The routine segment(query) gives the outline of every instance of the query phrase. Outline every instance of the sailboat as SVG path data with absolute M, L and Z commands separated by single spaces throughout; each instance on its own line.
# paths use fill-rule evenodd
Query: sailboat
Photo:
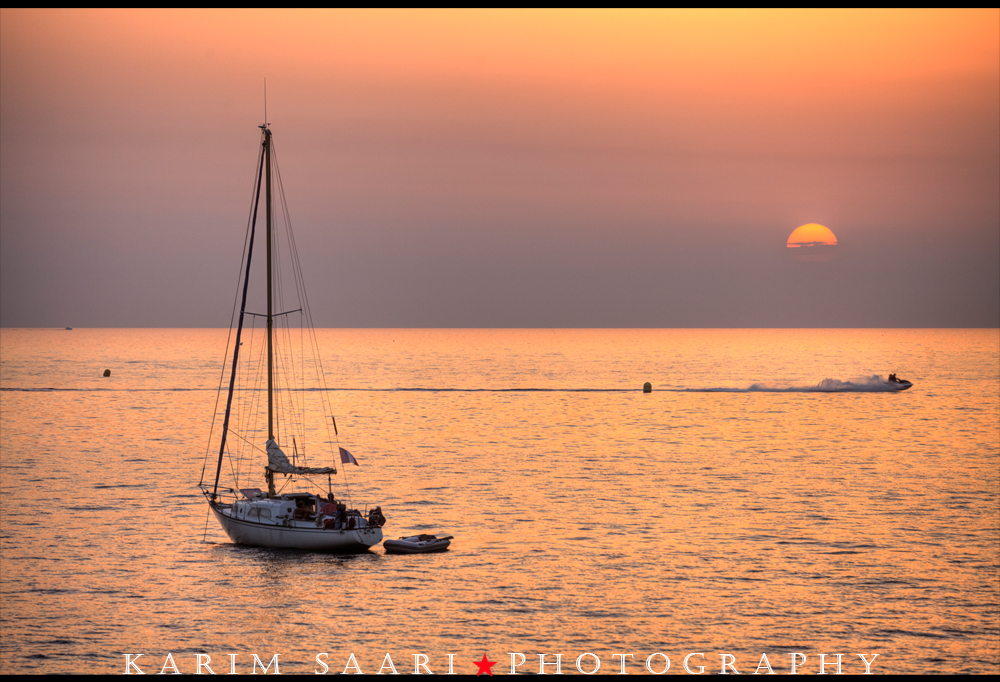
M 339 445 L 339 435 L 330 405 L 323 370 L 279 173 L 269 123 L 263 124 L 254 192 L 237 289 L 239 317 L 230 327 L 231 361 L 229 343 L 219 388 L 213 430 L 199 484 L 211 511 L 233 543 L 245 545 L 319 551 L 361 551 L 381 542 L 384 519 L 380 506 L 360 511 L 351 502 L 349 488 L 335 496 L 332 477 L 338 473 L 336 451 L 341 463 L 358 464 L 353 455 Z M 262 184 L 265 196 L 266 230 L 266 264 L 263 275 L 251 267 Z M 266 314 L 246 309 L 253 272 L 266 281 Z M 307 444 L 318 437 L 330 460 L 327 466 L 307 466 Z M 227 369 L 228 384 L 213 478 L 210 466 Z M 285 372 L 296 369 L 300 375 L 312 375 L 317 383 L 308 387 L 303 377 L 297 385 Z M 260 474 L 261 463 L 266 490 L 247 483 Z M 292 275 L 294 286 L 281 285 L 281 272 Z M 228 459 L 229 487 L 222 482 L 223 463 Z M 290 309 L 284 310 L 286 293 L 295 298 Z M 277 233 L 281 226 L 285 231 L 284 249 Z M 266 374 L 266 418 L 262 401 Z M 311 489 L 300 489 L 303 481 L 310 483 Z M 271 202 L 276 194 L 280 211 Z

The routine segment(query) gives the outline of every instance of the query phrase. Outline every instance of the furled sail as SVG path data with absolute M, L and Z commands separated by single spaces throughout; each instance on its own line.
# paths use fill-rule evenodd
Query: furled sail
M 274 472 L 289 474 L 333 474 L 337 473 L 336 468 L 330 467 L 302 467 L 293 465 L 273 439 L 269 439 L 266 444 L 267 448 L 268 462 L 267 469 Z

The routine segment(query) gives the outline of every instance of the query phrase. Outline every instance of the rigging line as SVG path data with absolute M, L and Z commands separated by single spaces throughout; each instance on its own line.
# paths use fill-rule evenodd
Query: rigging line
M 305 346 L 302 342 L 303 338 L 303 327 L 306 319 L 301 305 L 302 293 L 299 283 L 299 274 L 295 266 L 294 256 L 296 255 L 294 242 L 289 239 L 288 250 L 293 255 L 292 266 L 292 273 L 295 281 L 296 297 L 300 304 L 299 309 L 297 354 L 291 354 L 294 365 L 295 376 L 299 377 L 304 385 L 306 376 L 306 359 Z M 298 415 L 301 421 L 300 427 L 302 435 L 302 457 L 304 463 L 308 460 L 308 454 L 306 448 L 306 414 L 307 404 L 305 392 L 300 392 L 292 396 L 293 402 L 297 402 Z M 291 216 L 288 215 L 288 207 L 283 199 L 282 203 L 288 228 L 285 235 L 289 237 L 292 233 Z M 289 330 L 288 334 L 289 348 L 295 343 L 292 339 L 291 318 L 288 319 Z
M 284 191 L 283 183 L 279 169 L 278 176 L 278 188 L 281 199 L 281 205 L 288 228 L 286 232 L 286 237 L 289 243 L 290 250 L 293 255 L 293 267 L 296 275 L 295 282 L 300 301 L 304 298 L 305 289 L 304 284 L 304 278 L 298 259 L 298 252 L 294 237 L 294 232 L 287 201 Z
M 230 327 L 220 375 L 219 383 L 208 441 L 199 484 L 204 481 L 204 474 L 207 467 L 208 458 L 211 453 L 211 443 L 213 439 L 214 428 L 218 412 L 218 406 L 221 395 L 232 336 L 232 328 L 235 317 L 236 303 L 239 297 L 239 282 L 247 252 L 247 246 L 251 233 L 251 222 L 254 210 L 254 189 L 251 193 L 251 207 L 246 230 L 240 265 L 237 272 L 236 289 L 231 317 Z M 264 148 L 260 146 L 258 153 L 258 159 L 253 168 L 259 169 Z M 255 175 L 259 174 L 255 170 Z
M 211 508 L 209 507 L 206 511 L 205 524 L 203 532 L 203 543 L 207 543 L 207 531 L 209 520 L 211 513 Z
M 294 330 L 291 317 L 286 319 L 285 333 L 289 350 L 289 356 L 296 381 L 304 385 L 305 378 L 303 373 L 304 361 L 300 350 L 295 353 L 294 336 Z M 295 416 L 298 422 L 297 429 L 304 439 L 307 428 L 307 419 L 305 409 L 304 392 L 290 392 L 288 397 Z M 302 454 L 304 462 L 306 455 L 304 450 Z
M 250 394 L 246 395 L 241 408 L 241 432 L 245 434 L 258 431 L 254 424 L 255 416 L 259 424 L 259 402 L 261 398 L 260 380 L 261 348 L 263 344 L 257 344 L 257 326 L 253 325 L 252 329 L 253 335 L 252 341 L 253 345 L 249 350 L 248 360 L 244 374 L 244 385 L 252 387 Z M 244 436 L 238 441 L 239 449 L 235 464 L 235 480 L 239 486 L 244 468 L 252 462 L 253 454 L 252 448 L 246 448 L 247 440 Z
M 294 244 L 292 224 L 286 196 L 285 195 L 275 148 L 272 146 L 273 173 L 278 197 L 278 208 L 281 213 L 281 221 L 284 228 L 284 234 L 289 254 L 288 258 L 292 268 L 293 281 L 297 300 L 302 304 L 303 298 L 300 283 L 300 272 L 296 267 L 297 251 Z
M 252 419 L 260 399 L 259 380 L 260 372 L 259 368 L 262 350 L 258 350 L 255 356 L 254 350 L 257 337 L 255 319 L 250 326 L 249 348 L 246 354 L 247 360 L 244 365 L 242 385 L 253 386 L 251 394 L 240 401 L 238 423 L 242 425 L 242 432 L 249 433 Z M 241 447 L 237 452 L 235 469 L 233 473 L 235 483 L 239 488 L 240 473 L 245 459 L 249 459 Z M 255 357 L 256 361 L 257 371 L 253 370 Z
M 286 351 L 283 337 L 281 320 L 277 325 L 272 325 L 272 351 L 273 403 L 276 442 L 283 444 L 288 420 L 285 403 L 285 394 L 288 389 L 288 383 L 287 370 L 285 364 L 285 355 Z
M 233 309 L 229 317 L 229 333 L 226 338 L 226 349 L 223 357 L 222 368 L 219 374 L 219 387 L 215 397 L 215 408 L 212 413 L 212 423 L 209 429 L 209 436 L 205 454 L 205 462 L 202 466 L 201 482 L 205 479 L 205 470 L 212 445 L 212 437 L 215 430 L 215 422 L 218 417 L 219 401 L 222 395 L 222 387 L 226 372 L 226 360 L 229 356 L 229 347 L 232 342 L 233 332 L 233 322 L 236 316 L 236 303 L 239 299 L 240 283 L 240 274 L 243 270 L 243 265 L 247 256 L 247 245 L 252 234 L 252 223 L 254 211 L 254 182 L 250 192 L 250 211 L 247 217 L 247 228 L 243 237 L 243 248 L 241 252 L 240 266 L 236 273 L 236 294 L 233 298 Z M 264 152 L 263 147 L 257 150 L 257 161 L 254 165 L 254 169 L 259 169 L 261 162 L 261 156 Z M 259 183 L 259 170 L 255 174 Z
M 281 318 L 277 326 L 273 328 L 272 342 L 274 346 L 274 378 L 276 394 L 274 398 L 275 420 L 277 430 L 275 434 L 283 443 L 288 433 L 290 416 L 287 411 L 287 396 L 282 395 L 282 389 L 288 391 L 289 371 L 287 364 L 287 349 L 283 331 L 285 327 L 286 318 Z M 284 306 L 284 291 L 280 249 L 277 245 L 278 240 L 275 232 L 275 251 L 278 255 L 275 259 L 275 265 L 276 275 L 274 279 L 279 303 Z
M 261 448 L 250 441 L 235 431 L 231 430 L 230 433 L 246 443 L 249 447 L 262 453 L 266 454 L 266 450 Z
M 298 298 L 305 309 L 305 316 L 311 329 L 315 328 L 309 308 L 303 273 L 294 236 L 294 232 L 280 175 L 280 170 L 277 170 L 278 190 L 287 227 L 286 232 L 286 237 L 289 243 L 294 281 Z
M 290 475 L 286 475 L 282 485 L 278 489 L 276 493 L 280 495 L 288 485 L 292 483 L 295 480 Z
M 234 458 L 230 450 L 228 442 L 226 450 L 229 455 L 228 459 L 229 461 L 229 466 L 231 474 L 233 477 L 234 484 L 238 489 L 239 485 L 238 473 L 238 467 L 234 472 L 234 468 L 233 462 Z
M 298 340 L 300 364 L 300 374 L 304 385 L 305 379 L 305 351 L 303 341 L 302 343 L 304 332 L 303 327 L 304 319 L 300 312 Z M 297 393 L 300 413 L 304 417 L 306 408 L 305 391 Z M 302 439 L 302 456 L 304 465 L 307 461 L 306 440 L 306 432 L 305 425 L 303 422 Z
M 290 341 L 290 329 L 286 324 L 281 332 L 286 344 L 281 361 L 287 372 L 284 378 L 285 384 L 283 399 L 285 406 L 285 420 L 287 437 L 294 439 L 295 435 L 305 433 L 305 415 L 298 409 L 297 398 L 300 392 L 292 391 L 292 384 L 299 379 L 295 365 L 295 356 Z
M 276 149 L 272 145 L 272 151 L 276 184 L 283 224 L 285 228 L 285 234 L 297 300 L 300 304 L 299 312 L 303 312 L 302 303 L 304 299 L 304 278 L 299 261 L 287 199 L 284 190 Z M 294 353 L 291 354 L 294 375 L 304 379 L 306 358 L 302 330 L 308 319 L 308 315 L 302 315 L 299 327 L 300 332 L 298 360 L 298 368 L 294 367 L 296 357 Z M 305 419 L 305 395 L 299 395 L 297 409 L 301 419 Z M 301 433 L 305 436 L 306 429 L 304 420 L 300 425 Z M 291 344 L 290 336 L 286 335 L 287 341 Z
M 272 370 L 274 388 L 273 393 L 273 405 L 276 443 L 283 444 L 287 432 L 288 418 L 285 402 L 285 395 L 288 389 L 287 378 L 283 354 L 284 350 L 280 337 L 280 327 L 276 329 L 272 328 L 273 359 Z
M 280 313 L 273 313 L 272 318 L 291 314 L 297 312 L 301 312 L 301 308 L 296 309 Z M 262 314 L 246 311 L 245 314 L 250 315 L 256 317 L 267 317 L 267 314 Z
M 296 393 L 293 389 L 293 383 L 299 375 L 296 366 L 294 349 L 291 339 L 290 319 L 285 318 L 280 326 L 282 345 L 280 356 L 280 362 L 285 371 L 282 378 L 285 385 L 283 399 L 286 411 L 284 416 L 287 432 L 294 440 L 294 434 L 300 434 L 305 430 L 304 416 L 296 404 Z
M 292 261 L 296 287 L 300 301 L 305 309 L 306 322 L 309 327 L 310 337 L 314 358 L 316 362 L 317 378 L 326 390 L 325 373 L 322 367 L 322 362 L 318 339 L 308 300 L 307 291 L 304 284 L 304 275 L 298 253 L 286 199 L 278 165 L 276 150 L 272 144 L 272 152 L 274 156 L 275 172 L 280 202 L 283 209 L 286 225 L 286 234 L 289 241 L 289 249 Z M 329 414 L 333 414 L 332 405 L 329 396 L 325 395 L 323 401 Z M 337 442 L 339 449 L 339 436 Z
M 218 403 L 221 395 L 229 351 L 230 344 L 232 343 L 233 327 L 237 302 L 239 298 L 239 282 L 247 256 L 247 247 L 252 235 L 252 224 L 255 214 L 255 205 L 254 200 L 255 192 L 259 191 L 259 187 L 255 189 L 259 182 L 259 171 L 262 162 L 263 146 L 258 149 L 258 159 L 254 166 L 257 182 L 251 184 L 251 199 L 244 244 L 241 253 L 241 262 L 237 274 L 236 287 L 229 331 L 220 377 L 215 406 L 206 455 L 206 460 L 211 448 L 212 435 L 218 411 Z
M 256 198 L 251 223 L 251 234 L 248 244 L 246 262 L 246 270 L 244 278 L 242 301 L 240 308 L 241 313 L 237 327 L 233 357 L 232 368 L 230 374 L 230 386 L 222 432 L 222 439 L 216 473 L 213 495 L 217 491 L 223 456 L 225 452 L 225 443 L 228 431 L 233 391 L 238 365 L 239 346 L 243 323 L 242 311 L 245 310 L 250 274 L 250 269 L 255 229 L 257 208 L 259 204 L 259 198 L 263 167 L 263 157 L 261 157 L 261 171 L 258 175 Z
M 244 433 L 257 432 L 261 431 L 260 424 L 263 417 L 260 406 L 266 394 L 266 390 L 262 387 L 266 382 L 266 359 L 267 343 L 266 326 L 260 330 L 264 338 L 257 343 L 256 319 L 254 320 L 251 327 L 253 331 L 253 342 L 257 344 L 255 355 L 248 356 L 251 361 L 247 364 L 246 382 L 248 386 L 252 386 L 252 394 L 247 401 Z M 253 463 L 254 453 L 244 448 L 241 452 L 238 469 L 242 470 L 244 466 L 251 467 Z
M 271 147 L 274 160 L 276 184 L 279 197 L 279 201 L 283 222 L 286 226 L 285 235 L 289 250 L 290 258 L 293 268 L 293 274 L 297 297 L 301 302 L 303 299 L 303 289 L 301 286 L 301 267 L 296 267 L 297 253 L 297 249 L 294 240 L 294 233 L 286 196 L 284 192 L 283 182 L 281 176 L 275 148 Z
M 275 147 L 272 140 L 271 150 L 278 191 L 285 221 L 287 237 L 290 243 L 289 248 L 296 285 L 309 329 L 309 333 L 312 344 L 318 379 L 323 388 L 321 401 L 327 408 L 328 414 L 333 415 L 332 404 L 325 378 L 325 370 L 322 364 L 322 359 L 319 349 L 319 344 L 304 282 L 304 277 L 294 238 L 294 233 L 287 210 L 287 203 L 280 175 Z M 331 449 L 331 456 L 335 466 L 339 459 L 339 434 L 335 434 L 333 438 L 330 438 L 330 424 L 326 422 L 325 426 L 328 436 L 328 442 L 335 442 L 337 447 L 336 453 Z M 348 500 L 353 505 L 350 493 L 349 480 L 344 467 L 344 483 L 347 490 Z
M 277 193 L 276 212 L 280 210 L 280 216 L 276 215 L 274 223 L 283 226 L 292 265 L 292 270 L 297 298 L 300 302 L 299 312 L 301 309 L 301 291 L 298 285 L 294 263 L 295 253 L 293 244 L 288 238 L 291 226 L 290 216 L 281 181 L 280 169 L 274 144 L 272 138 L 271 155 L 272 174 Z M 280 361 L 286 377 L 299 377 L 302 366 L 296 367 L 296 358 L 290 332 L 290 320 L 283 320 L 280 326 L 280 334 L 282 344 Z M 305 433 L 304 412 L 304 396 L 299 396 L 297 407 L 295 395 L 283 396 L 283 402 L 288 404 L 283 420 L 287 430 Z M 280 255 L 276 260 L 278 297 L 284 306 L 285 285 L 282 273 L 284 268 L 281 253 L 281 240 L 276 229 L 273 235 L 274 250 Z M 300 359 L 300 364 L 305 360 Z
M 318 337 L 315 330 L 315 325 L 309 324 L 308 313 L 308 306 L 302 315 L 304 319 L 302 327 L 308 327 L 308 329 L 300 329 L 300 337 L 308 337 L 313 363 L 313 368 L 317 381 L 320 386 L 326 387 L 325 374 L 322 368 L 322 355 L 320 351 Z M 328 393 L 323 390 L 320 401 L 321 410 L 325 412 L 323 420 L 327 435 L 327 442 L 336 443 L 337 447 L 335 452 L 331 447 L 330 454 L 331 463 L 335 468 L 339 463 L 339 434 L 330 434 L 330 423 L 325 422 L 325 415 L 333 415 L 332 403 Z M 300 343 L 303 347 L 303 358 L 304 354 L 305 339 Z M 299 275 L 302 279 L 301 267 L 299 267 Z
M 258 345 L 255 357 L 256 361 L 252 365 L 248 362 L 247 379 L 247 385 L 253 384 L 252 394 L 248 399 L 244 433 L 249 433 L 252 426 L 254 431 L 260 431 L 259 424 L 262 418 L 260 406 L 264 396 L 265 392 L 261 387 L 266 380 L 266 350 L 267 346 L 265 337 Z M 252 463 L 252 452 L 248 454 L 244 449 L 241 454 L 239 467 L 242 468 L 244 462 Z M 253 446 L 245 437 L 243 440 Z M 253 338 L 257 338 L 258 334 L 254 333 Z M 255 323 L 252 328 L 256 332 Z M 252 423 L 256 416 L 256 424 Z
M 240 459 L 242 455 L 242 444 L 237 442 L 234 449 L 230 443 L 227 447 L 227 451 L 230 471 L 235 488 L 240 488 L 239 479 Z M 245 397 L 241 395 L 235 406 L 235 419 L 238 426 L 244 421 L 244 404 L 246 400 L 250 400 L 254 396 Z M 242 366 L 241 374 L 246 375 L 245 361 Z M 250 360 L 249 354 L 252 349 L 252 343 L 246 354 Z M 242 377 L 238 380 L 244 385 Z
M 299 473 L 295 474 L 290 474 L 287 476 L 294 476 L 298 477 L 298 479 L 307 481 L 314 486 L 321 489 L 325 486 L 325 481 L 318 484 L 308 475 Z
M 297 249 L 294 242 L 294 233 L 289 209 L 277 160 L 277 155 L 275 154 L 274 159 L 278 193 L 280 198 L 280 206 L 282 213 L 283 220 L 286 226 L 285 236 L 288 242 L 289 250 L 292 255 L 292 261 L 295 287 L 298 298 L 301 302 L 304 290 L 301 269 L 295 267 L 295 261 L 297 258 Z M 273 147 L 271 152 L 274 153 Z
M 271 236 L 271 245 L 274 252 L 274 261 L 275 276 L 274 280 L 277 290 L 277 299 L 280 304 L 279 309 L 284 307 L 284 285 L 282 275 L 282 264 L 281 241 L 278 234 L 281 225 L 285 225 L 287 231 L 284 219 L 284 212 L 280 215 L 281 219 L 279 222 L 279 213 L 280 193 L 278 200 L 272 204 L 271 211 L 274 227 Z M 278 184 L 279 175 L 277 159 L 272 138 L 271 143 L 271 157 L 270 161 L 272 180 L 275 183 L 272 187 Z
M 319 341 L 311 315 L 311 311 L 306 300 L 306 311 L 308 330 L 308 334 L 314 360 L 314 369 L 318 384 L 323 388 L 321 405 L 326 408 L 325 412 L 332 417 L 334 413 L 332 402 L 328 389 Z M 335 466 L 340 463 L 339 452 L 340 445 L 339 434 L 335 429 L 333 434 L 330 433 L 330 424 L 324 420 L 324 427 L 327 433 L 327 442 L 336 443 L 336 450 L 331 448 L 330 455 L 332 462 Z M 346 470 L 344 476 L 345 484 L 349 486 Z M 300 273 L 302 269 L 299 263 Z
M 294 231 L 290 228 L 288 232 L 291 240 L 291 251 L 294 257 L 294 269 L 304 305 L 304 316 L 306 320 L 306 324 L 309 328 L 309 334 L 318 382 L 326 389 L 325 373 L 322 369 L 322 356 L 320 352 L 318 338 L 312 318 L 304 283 L 304 276 L 294 242 Z M 324 403 L 328 412 L 332 415 L 332 405 L 328 395 L 324 395 Z
M 289 445 L 296 432 L 298 422 L 293 399 L 294 394 L 290 383 L 294 380 L 289 364 L 288 350 L 285 346 L 283 329 L 281 334 L 282 340 L 280 351 L 275 355 L 275 374 L 281 373 L 276 378 L 276 410 L 280 410 L 280 426 L 283 444 Z
M 244 343 L 246 347 L 244 354 L 245 361 L 241 365 L 240 375 L 238 379 L 241 390 L 248 385 L 247 379 L 248 369 L 252 361 L 253 357 L 255 322 L 251 319 L 251 324 L 248 329 L 249 337 Z M 247 403 L 253 399 L 253 395 L 245 395 L 241 392 L 240 398 L 234 406 L 234 415 L 237 426 L 234 430 L 240 431 L 245 430 Z M 235 454 L 230 453 L 230 468 L 235 486 L 239 487 L 239 475 L 242 452 L 242 444 L 236 443 Z

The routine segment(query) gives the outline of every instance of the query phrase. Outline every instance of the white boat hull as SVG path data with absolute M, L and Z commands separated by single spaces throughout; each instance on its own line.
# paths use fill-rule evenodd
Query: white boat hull
M 381 528 L 374 526 L 351 529 L 331 529 L 302 526 L 284 526 L 235 518 L 225 513 L 214 504 L 210 507 L 226 533 L 234 543 L 253 546 L 273 548 L 296 549 L 314 551 L 356 551 L 368 549 L 382 541 L 383 537 Z

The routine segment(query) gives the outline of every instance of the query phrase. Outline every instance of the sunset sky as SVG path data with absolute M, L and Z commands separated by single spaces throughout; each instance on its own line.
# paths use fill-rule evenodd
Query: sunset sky
M 222 327 L 229 321 L 254 175 L 266 77 L 268 111 L 313 311 L 319 327 L 1000 327 L 1000 10 L 930 11 L 134 11 L 2 9 L 0 13 L 0 326 Z M 793 229 L 818 222 L 836 233 L 836 256 L 826 262 L 790 259 L 786 243 Z

